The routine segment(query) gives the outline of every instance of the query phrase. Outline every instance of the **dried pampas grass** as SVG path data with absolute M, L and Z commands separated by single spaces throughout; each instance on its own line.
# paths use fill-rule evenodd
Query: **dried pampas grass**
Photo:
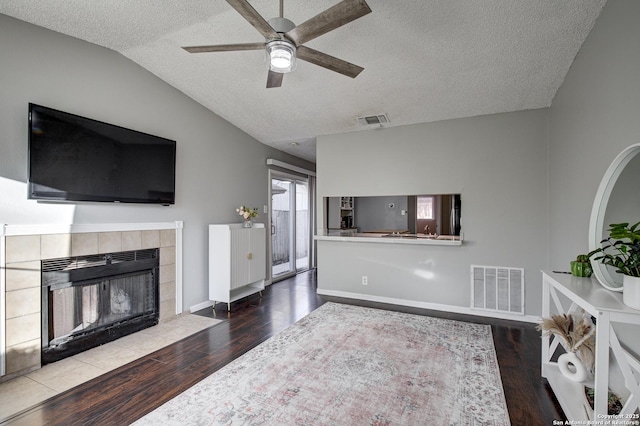
M 554 315 L 550 318 L 543 318 L 536 328 L 545 335 L 555 335 L 561 339 L 566 350 L 570 352 L 575 352 L 590 372 L 593 372 L 595 357 L 595 328 L 591 321 L 586 318 L 580 318 L 572 315 L 563 314 L 559 315 Z

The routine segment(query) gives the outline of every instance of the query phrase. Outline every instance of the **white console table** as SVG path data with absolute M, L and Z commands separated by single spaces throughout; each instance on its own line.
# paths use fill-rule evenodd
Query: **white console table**
M 593 379 L 587 383 L 577 383 L 565 377 L 559 370 L 552 358 L 560 343 L 559 339 L 549 336 L 542 337 L 542 376 L 547 379 L 566 415 L 569 420 L 596 421 L 607 419 L 607 398 L 609 389 L 610 367 L 610 356 L 614 357 L 624 379 L 624 385 L 630 394 L 624 401 L 625 405 L 620 420 L 638 420 L 632 414 L 640 409 L 640 386 L 636 377 L 640 377 L 640 361 L 623 348 L 612 325 L 618 323 L 640 325 L 640 311 L 629 308 L 622 301 L 622 293 L 612 292 L 601 286 L 595 278 L 580 278 L 567 274 L 547 272 L 543 271 L 543 287 L 542 316 L 547 318 L 552 315 L 565 313 L 581 315 L 583 310 L 596 319 L 596 328 L 595 371 Z M 584 395 L 584 384 L 594 388 L 594 409 L 591 410 Z

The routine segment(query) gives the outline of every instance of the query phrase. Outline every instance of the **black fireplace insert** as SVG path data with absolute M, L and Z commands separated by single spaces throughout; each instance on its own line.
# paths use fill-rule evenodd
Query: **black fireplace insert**
M 159 249 L 154 249 L 140 250 L 42 261 L 42 365 L 51 363 L 157 324 L 159 320 Z

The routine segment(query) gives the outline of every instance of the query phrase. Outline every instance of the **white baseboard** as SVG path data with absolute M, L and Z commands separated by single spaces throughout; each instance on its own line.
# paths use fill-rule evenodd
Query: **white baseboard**
M 499 312 L 476 310 L 470 308 L 451 305 L 447 305 L 393 298 L 356 293 L 322 289 L 318 288 L 316 294 L 323 295 L 370 301 L 419 308 L 470 315 L 524 322 L 533 323 L 538 323 L 541 318 L 529 315 L 511 315 Z M 191 306 L 189 309 L 191 313 L 214 306 L 212 301 L 207 301 Z
M 191 306 L 189 309 L 192 314 L 193 313 L 200 310 L 213 306 L 213 301 L 207 301 Z
M 447 305 L 416 301 L 363 294 L 323 289 L 317 288 L 317 294 L 322 295 L 355 299 L 412 307 L 463 314 L 516 321 L 534 323 L 539 322 L 540 318 L 528 315 L 511 315 L 499 312 L 476 310 L 465 307 L 451 305 Z

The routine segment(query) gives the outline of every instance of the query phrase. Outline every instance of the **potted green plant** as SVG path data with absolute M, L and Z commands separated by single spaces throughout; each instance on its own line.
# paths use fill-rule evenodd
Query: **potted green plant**
M 609 238 L 602 240 L 603 246 L 589 253 L 589 257 L 598 254 L 592 260 L 599 261 L 603 264 L 614 268 L 616 272 L 623 274 L 623 303 L 632 308 L 640 310 L 640 231 L 637 230 L 640 226 L 640 222 L 630 226 L 629 223 L 610 224 Z
M 573 276 L 580 277 L 590 277 L 593 271 L 591 264 L 589 260 L 589 255 L 581 254 L 576 257 L 576 260 L 570 262 L 571 272 Z

